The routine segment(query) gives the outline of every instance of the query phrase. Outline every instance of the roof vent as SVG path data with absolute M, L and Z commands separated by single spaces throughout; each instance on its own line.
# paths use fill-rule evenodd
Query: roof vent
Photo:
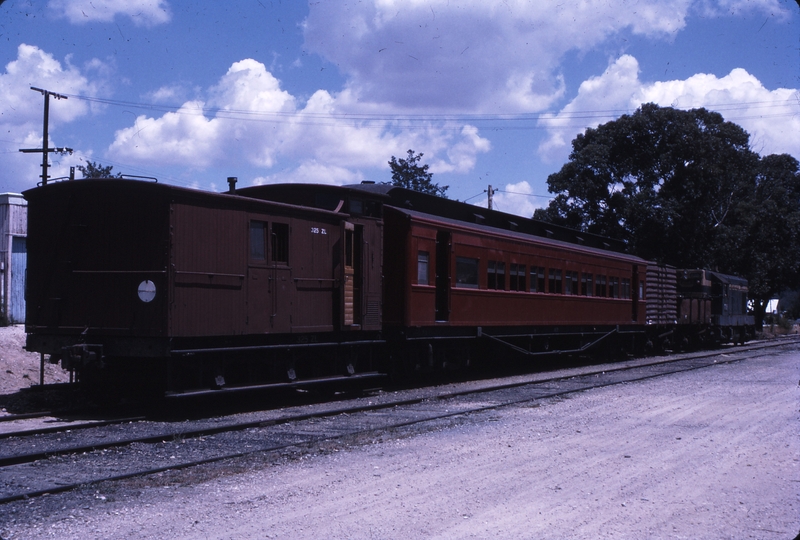
M 228 193 L 235 193 L 235 188 L 238 178 L 236 177 L 228 177 L 227 180 L 229 186 L 229 190 Z

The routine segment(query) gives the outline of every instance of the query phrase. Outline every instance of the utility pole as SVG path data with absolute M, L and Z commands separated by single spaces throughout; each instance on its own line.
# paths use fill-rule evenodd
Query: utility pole
M 58 99 L 68 99 L 66 96 L 38 88 L 31 87 L 32 90 L 42 93 L 44 97 L 43 141 L 43 145 L 41 149 L 20 149 L 19 151 L 25 153 L 32 153 L 41 152 L 43 156 L 42 167 L 42 185 L 46 185 L 49 177 L 48 172 L 49 163 L 48 162 L 48 152 L 66 153 L 67 152 L 71 154 L 74 151 L 70 148 L 48 148 L 49 140 L 48 126 L 49 124 L 49 99 L 51 95 Z
M 492 187 L 492 185 L 488 185 L 488 209 L 491 210 L 493 209 L 493 195 L 495 191 Z

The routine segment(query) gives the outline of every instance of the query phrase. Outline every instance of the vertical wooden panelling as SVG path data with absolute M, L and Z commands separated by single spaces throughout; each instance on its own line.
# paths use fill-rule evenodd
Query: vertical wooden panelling
M 248 247 L 246 243 L 248 223 L 244 212 L 239 212 L 226 208 L 212 208 L 190 204 L 173 204 L 171 210 L 171 224 L 172 246 L 171 269 L 174 286 L 170 307 L 170 333 L 174 336 L 209 336 L 242 334 L 246 332 L 245 277 L 246 261 Z

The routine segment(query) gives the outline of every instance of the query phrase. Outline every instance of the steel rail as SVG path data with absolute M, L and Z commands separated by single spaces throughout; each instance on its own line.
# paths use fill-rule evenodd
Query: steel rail
M 669 359 L 648 363 L 587 372 L 574 376 L 563 376 L 535 381 L 518 381 L 479 388 L 445 392 L 432 397 L 426 396 L 331 409 L 319 412 L 297 414 L 275 419 L 235 423 L 190 431 L 168 432 L 148 436 L 66 448 L 62 450 L 11 456 L 0 460 L 0 464 L 9 465 L 29 462 L 58 455 L 96 450 L 139 443 L 158 443 L 179 437 L 186 439 L 248 429 L 266 427 L 312 419 L 379 410 L 431 401 L 525 386 L 540 386 L 546 383 L 565 381 L 575 378 L 589 378 L 593 376 L 677 363 L 682 362 L 690 365 L 618 380 L 598 381 L 569 388 L 471 408 L 437 414 L 430 416 L 341 433 L 333 436 L 323 435 L 301 443 L 293 442 L 250 450 L 230 453 L 153 468 L 61 485 L 0 497 L 0 504 L 51 493 L 65 492 L 82 486 L 149 475 L 232 459 L 254 454 L 272 452 L 294 446 L 306 446 L 372 432 L 384 431 L 470 414 L 556 397 L 592 389 L 645 380 L 725 364 L 736 363 L 759 356 L 699 362 L 695 362 L 721 355 L 719 350 L 715 354 L 703 353 L 682 358 Z M 796 343 L 800 340 L 783 340 L 779 343 L 761 344 L 757 346 L 737 348 L 736 352 L 749 352 Z

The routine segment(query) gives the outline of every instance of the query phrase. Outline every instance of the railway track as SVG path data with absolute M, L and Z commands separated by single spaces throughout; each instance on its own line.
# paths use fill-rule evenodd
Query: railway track
M 328 443 L 356 442 L 380 433 L 428 424 L 432 426 L 452 421 L 457 417 L 520 404 L 544 400 L 601 387 L 631 382 L 768 355 L 773 347 L 796 347 L 800 340 L 786 340 L 776 343 L 756 344 L 724 350 L 657 359 L 651 358 L 579 369 L 564 375 L 535 374 L 491 381 L 480 381 L 359 398 L 346 403 L 328 403 L 226 417 L 183 422 L 157 422 L 127 419 L 75 430 L 69 428 L 47 433 L 6 435 L 0 453 L 0 504 L 27 498 L 72 490 L 81 486 L 150 475 L 262 453 L 276 453 Z

